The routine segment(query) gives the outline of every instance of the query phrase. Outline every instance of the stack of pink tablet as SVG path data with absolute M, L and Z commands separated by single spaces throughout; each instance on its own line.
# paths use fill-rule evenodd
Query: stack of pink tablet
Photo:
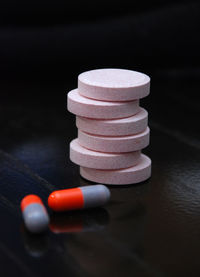
M 78 80 L 78 88 L 68 93 L 68 110 L 76 115 L 76 123 L 78 130 L 78 138 L 73 140 L 70 144 L 70 159 L 75 163 L 80 165 L 80 173 L 85 179 L 99 183 L 110 184 L 131 184 L 140 182 L 149 178 L 151 174 L 151 160 L 145 155 L 141 153 L 141 149 L 145 148 L 149 143 L 148 112 L 139 106 L 139 99 L 148 95 L 150 88 L 150 79 L 147 75 L 135 71 L 119 69 L 100 69 L 86 72 L 79 75 Z

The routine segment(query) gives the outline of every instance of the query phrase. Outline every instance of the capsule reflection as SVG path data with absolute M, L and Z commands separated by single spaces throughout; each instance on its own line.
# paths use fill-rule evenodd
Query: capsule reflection
M 53 213 L 50 219 L 50 222 L 49 227 L 52 232 L 56 234 L 66 233 L 70 233 L 87 232 L 98 231 L 104 229 L 109 222 L 109 216 L 108 211 L 102 208 L 97 208 L 95 209 L 84 211 L 73 211 L 65 213 L 57 214 L 59 213 Z

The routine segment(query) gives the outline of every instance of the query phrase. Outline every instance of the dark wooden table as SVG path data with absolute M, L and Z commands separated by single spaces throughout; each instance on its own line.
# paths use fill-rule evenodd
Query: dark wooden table
M 64 82 L 52 83 L 1 83 L 0 120 L 1 128 L 0 143 L 1 147 L 0 156 L 0 251 L 2 276 L 39 276 L 71 276 L 94 276 L 121 276 L 167 276 L 171 277 L 200 276 L 200 265 L 199 261 L 200 245 L 200 157 L 199 106 L 198 83 L 185 81 L 168 76 L 168 79 L 162 79 L 152 82 L 151 96 L 142 101 L 142 105 L 149 111 L 149 124 L 151 128 L 151 145 L 143 151 L 151 157 L 153 164 L 153 170 L 151 179 L 138 185 L 115 187 L 110 187 L 112 196 L 111 201 L 106 207 L 84 211 L 78 211 L 56 215 L 51 213 L 51 227 L 57 234 L 50 231 L 43 235 L 34 236 L 28 233 L 24 228 L 19 207 L 21 198 L 28 193 L 37 193 L 46 202 L 48 194 L 55 189 L 66 188 L 91 184 L 79 176 L 78 167 L 70 162 L 68 152 L 69 142 L 76 137 L 75 118 L 66 111 L 66 91 L 72 88 L 72 85 Z

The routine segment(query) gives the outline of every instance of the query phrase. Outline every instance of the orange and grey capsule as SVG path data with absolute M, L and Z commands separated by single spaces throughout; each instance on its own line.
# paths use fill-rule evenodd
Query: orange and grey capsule
M 52 192 L 49 197 L 48 200 L 48 204 L 51 209 L 55 211 L 61 211 L 74 210 L 87 208 L 96 207 L 102 206 L 108 202 L 110 198 L 110 192 L 109 190 L 106 186 L 98 184 L 100 185 L 87 186 L 69 189 L 60 190 Z
M 44 231 L 47 229 L 49 222 L 49 217 L 45 207 L 43 204 L 42 200 L 36 195 L 27 195 L 22 199 L 21 204 L 21 209 L 25 225 L 28 230 L 33 233 L 39 233 Z

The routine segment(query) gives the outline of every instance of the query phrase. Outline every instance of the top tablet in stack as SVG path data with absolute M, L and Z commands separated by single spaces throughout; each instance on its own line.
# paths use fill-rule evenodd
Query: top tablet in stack
M 79 130 L 76 142 L 72 141 L 70 147 L 70 157 L 73 162 L 81 166 L 80 172 L 83 177 L 91 181 L 109 184 L 126 184 L 137 183 L 145 180 L 151 176 L 151 160 L 139 151 L 149 144 L 149 128 L 147 127 L 148 113 L 139 106 L 139 99 L 148 95 L 150 88 L 150 79 L 147 75 L 134 71 L 119 69 L 99 69 L 86 72 L 79 75 L 78 80 L 78 88 L 68 93 L 68 110 L 76 115 L 76 124 Z
M 146 75 L 142 73 L 134 71 L 121 69 L 96 69 L 98 70 L 93 70 L 80 74 L 78 78 L 78 89 L 80 94 L 86 97 L 98 100 L 107 101 L 130 101 L 139 99 L 144 97 L 148 95 L 150 90 L 150 78 Z

